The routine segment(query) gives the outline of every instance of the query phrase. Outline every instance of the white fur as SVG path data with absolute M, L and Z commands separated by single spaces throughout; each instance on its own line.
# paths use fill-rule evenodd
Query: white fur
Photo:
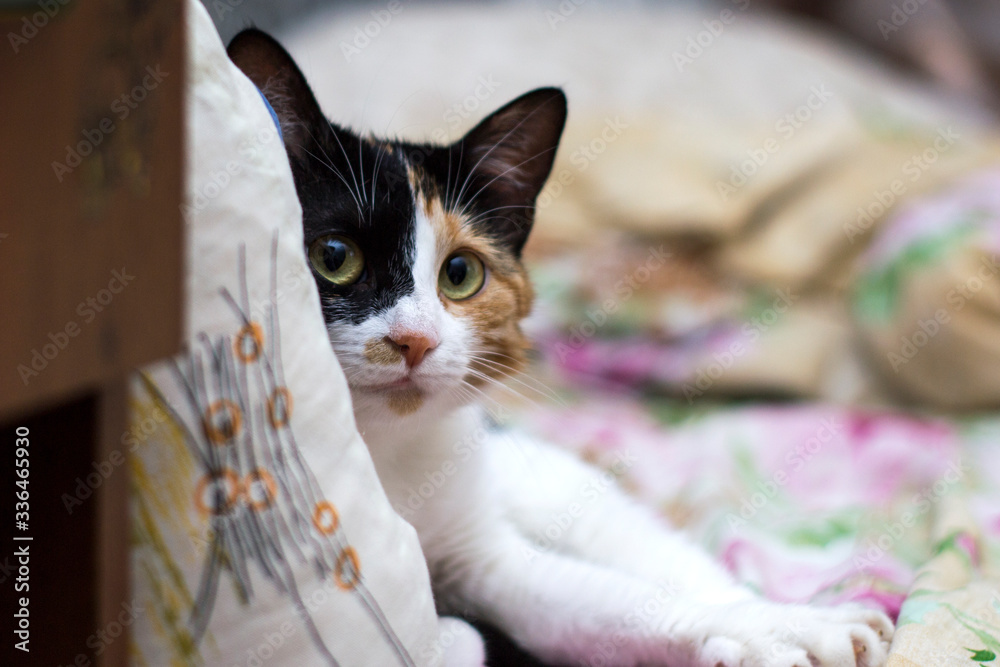
M 402 418 L 396 425 L 359 423 L 384 486 L 396 510 L 416 528 L 431 572 L 439 612 L 472 615 L 500 627 L 533 654 L 557 664 L 603 665 L 750 666 L 811 667 L 810 656 L 823 666 L 883 665 L 893 626 L 883 614 L 857 607 L 815 608 L 766 602 L 732 581 L 726 572 L 651 512 L 630 500 L 599 471 L 552 447 L 524 437 L 486 432 L 473 407 L 460 409 L 418 429 L 408 428 Z M 558 539 L 538 541 L 552 525 L 559 527 Z M 473 654 L 467 664 L 478 665 L 480 659 Z
M 357 422 L 393 507 L 416 528 L 431 574 L 439 612 L 477 617 L 496 625 L 533 654 L 558 664 L 607 665 L 846 667 L 883 665 L 893 626 L 882 613 L 860 608 L 815 608 L 774 603 L 759 599 L 656 515 L 627 498 L 606 475 L 566 453 L 526 437 L 488 431 L 478 407 L 456 393 L 478 342 L 469 327 L 445 311 L 436 288 L 440 262 L 431 225 L 422 217 L 418 219 L 414 293 L 384 313 L 358 325 L 330 325 L 331 338 L 351 385 Z M 364 341 L 388 335 L 396 326 L 421 331 L 439 343 L 410 376 L 426 397 L 419 410 L 403 418 L 387 407 L 385 392 L 365 388 L 403 378 L 407 371 L 402 361 L 392 366 L 368 364 L 362 353 Z M 474 630 L 457 619 L 443 617 L 439 641 L 416 658 L 430 664 L 443 656 L 446 665 L 460 667 L 483 665 L 483 647 Z
M 379 340 L 401 329 L 422 333 L 431 339 L 437 341 L 437 345 L 412 372 L 411 377 L 417 386 L 424 390 L 425 404 L 421 414 L 429 414 L 455 407 L 463 402 L 457 391 L 449 391 L 459 384 L 469 360 L 468 351 L 473 344 L 472 336 L 465 325 L 446 311 L 438 295 L 438 273 L 444 258 L 438 256 L 434 230 L 419 206 L 416 221 L 416 254 L 413 269 L 415 287 L 412 294 L 402 298 L 388 310 L 358 324 L 332 323 L 328 328 L 330 337 L 350 384 L 356 413 L 367 415 L 370 421 L 393 417 L 391 411 L 386 410 L 384 396 L 365 389 L 371 386 L 383 385 L 407 377 L 407 370 L 403 361 L 393 366 L 369 364 L 363 353 L 367 340 Z

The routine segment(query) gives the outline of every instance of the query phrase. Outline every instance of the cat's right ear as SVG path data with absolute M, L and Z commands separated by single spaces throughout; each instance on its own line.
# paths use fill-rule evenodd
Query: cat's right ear
M 251 28 L 240 32 L 229 44 L 226 52 L 234 64 L 253 82 L 266 98 L 278 117 L 286 149 L 290 157 L 302 160 L 319 132 L 325 132 L 328 125 L 308 84 L 292 58 L 278 42 L 262 31 Z

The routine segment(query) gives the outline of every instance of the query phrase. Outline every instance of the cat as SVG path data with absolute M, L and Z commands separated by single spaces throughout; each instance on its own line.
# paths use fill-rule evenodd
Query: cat
M 552 664 L 615 665 L 830 667 L 883 665 L 894 628 L 885 614 L 856 606 L 829 608 L 774 603 L 756 596 L 662 519 L 612 486 L 582 511 L 572 510 L 579 491 L 599 473 L 569 454 L 533 439 L 487 429 L 482 416 L 489 386 L 524 367 L 529 343 L 520 327 L 532 304 L 532 287 L 520 255 L 533 223 L 535 201 L 551 170 L 567 114 L 566 96 L 556 87 L 533 90 L 498 109 L 452 145 L 419 144 L 362 136 L 327 121 L 293 58 L 266 33 L 251 29 L 236 36 L 227 49 L 232 60 L 260 89 L 277 115 L 303 211 L 305 252 L 316 281 L 331 343 L 349 382 L 356 421 L 390 501 L 417 532 L 429 569 L 442 631 L 441 641 L 422 649 L 419 662 L 467 667 L 486 663 L 481 637 L 456 616 L 478 618 L 499 628 L 532 655 Z M 539 550 L 532 539 L 571 510 L 552 549 Z M 414 493 L 427 480 L 438 480 L 431 493 Z

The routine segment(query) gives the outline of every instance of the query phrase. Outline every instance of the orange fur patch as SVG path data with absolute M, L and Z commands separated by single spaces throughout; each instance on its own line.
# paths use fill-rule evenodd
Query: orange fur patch
M 392 411 L 401 416 L 406 416 L 412 414 L 418 410 L 423 403 L 424 397 L 423 392 L 417 388 L 408 388 L 389 392 L 387 398 L 387 405 Z
M 395 346 L 383 339 L 371 339 L 365 342 L 363 353 L 364 357 L 371 363 L 381 365 L 391 365 L 399 363 L 402 359 L 402 355 L 398 347 Z
M 465 379 L 474 386 L 481 387 L 489 383 L 489 379 L 500 380 L 521 370 L 525 364 L 530 343 L 521 330 L 520 321 L 529 314 L 534 295 L 527 273 L 520 261 L 508 251 L 491 240 L 476 233 L 467 223 L 468 218 L 446 209 L 436 193 L 418 192 L 418 200 L 436 233 L 438 261 L 442 262 L 451 254 L 459 250 L 470 250 L 478 255 L 487 267 L 486 283 L 477 295 L 461 301 L 452 301 L 442 296 L 442 301 L 447 311 L 460 319 L 469 322 L 476 332 L 480 347 L 476 349 L 470 373 Z

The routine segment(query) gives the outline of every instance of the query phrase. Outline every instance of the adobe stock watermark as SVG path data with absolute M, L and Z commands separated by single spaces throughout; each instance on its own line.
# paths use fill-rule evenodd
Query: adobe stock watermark
M 820 420 L 820 425 L 810 437 L 787 452 L 784 457 L 785 465 L 772 473 L 770 478 L 756 482 L 756 490 L 749 494 L 741 497 L 738 512 L 729 512 L 725 517 L 731 531 L 736 534 L 767 505 L 775 498 L 780 490 L 785 487 L 795 474 L 803 468 L 829 444 L 845 431 L 844 424 L 834 417 L 827 417 Z
M 483 424 L 478 424 L 474 430 L 453 443 L 451 449 L 453 456 L 446 459 L 434 470 L 424 470 L 424 480 L 415 487 L 411 485 L 406 490 L 407 496 L 404 502 L 396 502 L 392 507 L 404 519 L 410 519 L 425 506 L 427 502 L 457 474 L 460 465 L 469 461 L 486 443 L 490 438 L 490 430 Z M 501 405 L 495 411 L 487 410 L 493 420 L 499 422 L 510 416 Z
M 887 358 L 894 372 L 898 373 L 901 367 L 913 360 L 921 350 L 933 340 L 952 320 L 952 313 L 960 312 L 966 305 L 986 284 L 994 279 L 1000 270 L 1000 261 L 995 254 L 988 258 L 982 258 L 976 274 L 949 290 L 946 296 L 946 302 L 950 308 L 939 308 L 930 317 L 918 320 L 915 328 L 911 333 L 900 338 L 900 345 L 898 349 L 887 353 Z
M 935 164 L 942 154 L 946 153 L 962 137 L 950 127 L 937 129 L 937 134 L 931 145 L 922 152 L 914 154 L 901 165 L 899 177 L 890 182 L 886 189 L 873 191 L 873 200 L 867 205 L 858 207 L 855 220 L 845 224 L 843 228 L 849 242 L 853 244 L 857 238 L 866 234 L 877 220 L 890 210 L 897 200 L 906 193 L 911 185 L 916 182 Z
M 736 21 L 737 15 L 731 8 L 721 10 L 717 19 L 705 19 L 702 23 L 704 29 L 688 38 L 685 48 L 680 51 L 674 51 L 672 57 L 678 72 L 682 72 L 685 66 L 692 64 L 708 50 L 724 32 L 727 27 Z M 740 12 L 746 11 L 750 5 L 750 0 L 730 0 Z
M 110 645 L 123 636 L 125 630 L 135 622 L 139 616 L 145 613 L 145 609 L 134 600 L 130 602 L 122 603 L 121 608 L 115 619 L 109 621 L 105 627 L 88 636 L 85 642 L 86 647 L 91 649 L 92 653 L 81 652 L 76 655 L 72 661 L 57 667 L 93 667 L 97 661 L 91 659 L 100 657 Z
M 890 6 L 892 10 L 887 18 L 881 18 L 876 21 L 876 25 L 886 42 L 890 37 L 893 33 L 897 32 L 926 4 L 927 0 L 903 0 Z
M 191 224 L 195 214 L 203 210 L 216 198 L 222 194 L 235 179 L 243 173 L 247 164 L 252 164 L 260 151 L 274 141 L 280 141 L 278 132 L 272 122 L 264 126 L 259 126 L 254 134 L 241 140 L 237 146 L 237 154 L 242 161 L 231 159 L 209 170 L 208 179 L 197 187 L 192 196 L 181 202 L 179 209 L 186 223 Z
M 343 55 L 348 63 L 370 45 L 392 21 L 394 17 L 400 14 L 404 8 L 401 0 L 389 0 L 384 9 L 370 10 L 371 20 L 360 26 L 355 26 L 353 36 L 350 42 L 341 40 L 339 46 Z
M 883 532 L 875 538 L 868 538 L 865 544 L 867 548 L 863 555 L 854 555 L 853 564 L 856 570 L 861 572 L 877 563 L 898 543 L 909 529 L 916 525 L 918 519 L 925 515 L 960 482 L 972 468 L 963 460 L 952 461 L 941 477 L 928 488 L 913 496 L 910 503 L 911 508 L 902 513 L 897 521 L 883 524 Z
M 77 476 L 72 493 L 65 492 L 59 497 L 69 515 L 94 494 L 107 479 L 127 461 L 126 453 L 133 453 L 156 432 L 160 425 L 167 421 L 167 415 L 160 407 L 154 407 L 150 415 L 145 416 L 142 420 L 136 421 L 120 437 L 121 448 L 113 449 L 103 461 L 92 461 L 92 471 L 82 477 Z
M 21 26 L 17 32 L 8 32 L 7 37 L 12 49 L 15 54 L 19 53 L 20 49 L 38 34 L 40 30 L 46 27 L 52 19 L 56 17 L 65 5 L 69 4 L 70 0 L 38 0 L 37 6 L 41 9 L 28 16 L 21 17 Z
M 421 650 L 421 654 L 426 660 L 426 664 L 437 664 L 452 646 L 469 641 L 481 641 L 481 636 L 467 623 L 456 620 L 440 631 L 438 635 L 429 645 L 425 645 Z
M 550 514 L 550 522 L 538 532 L 532 543 L 532 547 L 522 546 L 521 551 L 527 562 L 531 562 L 541 554 L 552 550 L 555 546 L 594 503 L 600 498 L 638 461 L 638 457 L 627 449 L 615 453 L 613 462 L 608 466 L 608 470 L 596 471 L 594 475 L 580 486 L 576 495 L 577 500 L 569 504 L 564 511 Z
M 626 302 L 632 297 L 639 287 L 649 281 L 654 273 L 663 267 L 671 254 L 661 245 L 656 248 L 649 248 L 645 261 L 615 283 L 612 289 L 613 295 L 604 299 L 595 307 L 585 310 L 586 320 L 571 327 L 569 331 L 568 342 L 561 341 L 555 345 L 555 352 L 563 363 L 568 356 L 577 351 L 605 325 L 610 317 Z
M 70 320 L 61 329 L 48 333 L 48 341 L 39 348 L 33 348 L 27 361 L 17 366 L 16 370 L 24 386 L 28 386 L 32 379 L 39 376 L 59 354 L 69 346 L 73 338 L 77 337 L 82 331 L 80 323 L 76 320 Z M 79 303 L 75 311 L 84 324 L 90 324 L 111 304 L 115 296 L 123 291 L 135 278 L 124 268 L 113 270 L 106 287 Z
M 297 627 L 290 621 L 284 621 L 279 626 L 277 630 L 263 633 L 261 642 L 254 647 L 247 649 L 245 657 L 231 667 L 260 667 L 275 656 L 279 649 L 287 643 L 294 635 Z
M 637 604 L 625 616 L 620 627 L 611 632 L 610 637 L 600 642 L 595 648 L 595 653 L 587 662 L 588 667 L 611 667 L 616 664 L 615 657 L 623 645 L 630 642 L 636 637 L 650 637 L 661 627 L 663 616 L 670 603 L 681 594 L 682 588 L 674 580 L 657 580 L 655 590 L 647 599 Z
M 753 349 L 758 341 L 781 317 L 799 299 L 799 295 L 789 288 L 777 290 L 770 306 L 751 318 L 741 326 L 741 337 L 734 341 L 724 350 L 713 353 L 710 363 L 698 368 L 693 382 L 685 382 L 680 389 L 690 406 L 695 399 L 702 396 L 742 357 Z
M 213 0 L 205 3 L 206 7 L 210 8 L 215 15 L 215 22 L 218 26 L 227 14 L 234 13 L 237 7 L 242 6 L 245 0 Z
M 267 321 L 269 315 L 285 301 L 289 293 L 294 293 L 304 284 L 308 284 L 312 278 L 306 265 L 301 263 L 287 269 L 278 279 L 275 294 L 251 302 L 249 317 L 250 321 L 255 322 Z
M 444 112 L 442 118 L 444 123 L 428 132 L 426 137 L 439 144 L 448 144 L 453 141 L 448 128 L 453 131 L 461 127 L 463 120 L 469 117 L 481 107 L 483 103 L 490 99 L 503 84 L 495 79 L 493 74 L 478 76 L 476 85 L 467 96 L 449 106 Z M 408 155 L 408 159 L 414 167 L 421 167 L 430 156 L 440 149 L 431 143 L 414 150 Z M 388 171 L 387 180 L 390 187 L 408 186 L 405 175 L 399 175 L 394 171 Z
M 478 77 L 476 86 L 470 94 L 458 102 L 451 105 L 445 112 L 443 118 L 453 131 L 462 126 L 464 120 L 480 109 L 482 103 L 490 98 L 501 85 L 492 75 Z M 431 137 L 437 141 L 444 141 L 446 136 L 435 136 Z
M 768 163 L 772 156 L 780 151 L 783 141 L 789 140 L 823 108 L 834 95 L 824 83 L 810 86 L 810 93 L 802 103 L 776 121 L 774 127 L 777 137 L 769 137 L 759 147 L 748 149 L 746 153 L 747 157 L 737 164 L 731 164 L 729 181 L 717 180 L 716 189 L 723 202 L 745 185 Z
M 536 209 L 540 211 L 548 207 L 561 195 L 565 188 L 575 181 L 578 173 L 582 173 L 619 138 L 631 126 L 616 115 L 613 119 L 606 116 L 604 126 L 596 137 L 587 142 L 576 147 L 570 155 L 569 161 L 576 168 L 576 172 L 567 167 L 561 168 L 558 172 L 551 175 L 545 187 L 537 198 Z
M 577 10 L 581 6 L 589 0 L 561 0 L 555 11 L 549 10 L 545 10 L 545 17 L 552 32 L 555 32 L 559 25 L 569 19 Z
M 81 164 L 83 159 L 93 153 L 104 140 L 117 129 L 117 123 L 125 120 L 170 73 L 161 70 L 160 65 L 145 67 L 146 74 L 140 83 L 114 100 L 110 106 L 110 110 L 115 117 L 107 116 L 100 120 L 96 126 L 81 130 L 83 138 L 74 145 L 65 145 L 66 155 L 64 162 L 54 161 L 50 164 L 58 183 Z

